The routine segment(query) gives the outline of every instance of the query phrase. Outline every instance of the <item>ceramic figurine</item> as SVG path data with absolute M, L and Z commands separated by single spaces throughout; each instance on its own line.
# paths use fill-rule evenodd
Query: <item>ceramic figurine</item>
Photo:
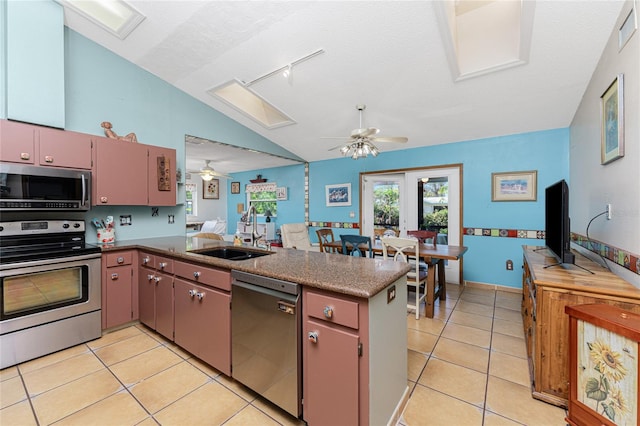
M 130 133 L 125 136 L 120 136 L 112 130 L 112 124 L 109 122 L 102 122 L 100 126 L 104 128 L 105 135 L 109 138 L 133 142 L 138 142 L 137 138 L 135 133 Z

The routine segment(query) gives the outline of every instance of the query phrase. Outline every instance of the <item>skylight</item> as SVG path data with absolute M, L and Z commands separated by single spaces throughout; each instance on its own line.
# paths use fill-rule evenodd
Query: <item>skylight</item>
M 61 5 L 78 13 L 119 38 L 124 39 L 146 18 L 132 6 L 123 0 L 95 0 L 91 1 L 83 0 L 57 0 Z
M 217 98 L 258 123 L 268 129 L 272 129 L 296 123 L 293 119 L 278 109 L 238 80 L 235 79 L 221 85 L 208 90 L 207 93 Z
M 454 79 L 457 81 L 528 63 L 535 5 L 535 1 L 493 0 L 486 1 L 472 0 L 459 0 L 457 1 L 438 1 L 434 3 L 445 48 Z

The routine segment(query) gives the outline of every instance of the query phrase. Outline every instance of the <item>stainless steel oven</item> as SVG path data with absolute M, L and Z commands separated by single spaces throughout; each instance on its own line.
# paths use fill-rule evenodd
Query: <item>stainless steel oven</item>
M 16 364 L 100 337 L 101 333 L 101 254 L 99 248 L 85 244 L 85 226 L 82 220 L 34 220 L 24 221 L 0 222 L 0 369 Z

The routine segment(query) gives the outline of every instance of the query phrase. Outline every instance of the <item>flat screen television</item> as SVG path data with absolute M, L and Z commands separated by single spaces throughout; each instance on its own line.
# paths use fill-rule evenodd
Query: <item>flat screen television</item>
M 569 189 L 565 180 L 562 180 L 546 188 L 545 193 L 545 233 L 546 245 L 551 251 L 557 259 L 559 263 L 575 264 L 575 256 L 570 250 L 570 229 L 569 206 Z

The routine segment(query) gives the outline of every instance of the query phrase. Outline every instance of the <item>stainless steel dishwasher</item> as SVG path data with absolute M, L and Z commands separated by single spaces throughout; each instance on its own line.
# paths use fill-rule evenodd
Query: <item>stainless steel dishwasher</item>
M 301 366 L 302 350 L 300 338 L 301 332 L 301 297 L 298 284 L 234 270 L 231 272 L 232 280 L 232 377 L 237 380 L 294 416 L 300 417 L 302 387 Z

